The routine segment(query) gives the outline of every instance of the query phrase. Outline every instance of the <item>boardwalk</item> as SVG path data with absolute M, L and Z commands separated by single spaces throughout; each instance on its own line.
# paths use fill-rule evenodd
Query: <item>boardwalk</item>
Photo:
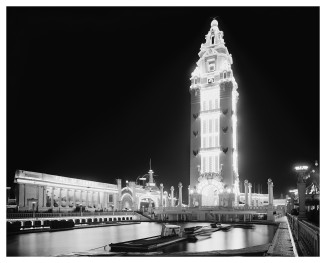
M 297 250 L 296 249 L 295 244 L 291 235 L 288 222 L 286 216 L 281 217 L 275 220 L 275 221 L 280 223 L 280 224 L 277 230 L 273 239 L 272 245 L 269 248 L 267 254 L 269 256 L 285 256 L 291 257 L 298 256 Z

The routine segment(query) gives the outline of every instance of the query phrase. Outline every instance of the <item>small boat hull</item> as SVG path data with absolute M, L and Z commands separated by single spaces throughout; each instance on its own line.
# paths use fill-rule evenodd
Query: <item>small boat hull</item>
M 152 236 L 154 237 L 150 237 L 142 239 L 128 241 L 124 242 L 116 243 L 111 243 L 110 245 L 112 253 L 113 252 L 147 252 L 152 251 L 165 246 L 186 240 L 187 238 L 188 237 L 170 236 L 166 237 L 156 236 Z

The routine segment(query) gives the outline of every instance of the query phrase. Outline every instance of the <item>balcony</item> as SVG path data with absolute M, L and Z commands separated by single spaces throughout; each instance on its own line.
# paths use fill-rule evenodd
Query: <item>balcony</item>
M 221 147 L 207 147 L 205 148 L 200 148 L 200 152 L 199 152 L 200 154 L 205 153 L 216 152 L 220 152 Z
M 199 117 L 201 118 L 207 116 L 213 116 L 211 115 L 221 114 L 222 110 L 221 112 L 221 109 L 214 108 L 216 109 L 212 109 L 201 111 L 200 112 L 200 113 Z

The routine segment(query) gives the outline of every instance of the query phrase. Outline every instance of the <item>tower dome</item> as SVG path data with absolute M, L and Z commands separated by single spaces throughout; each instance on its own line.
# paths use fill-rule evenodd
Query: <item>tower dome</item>
M 215 18 L 211 23 L 211 27 L 217 27 L 218 26 L 218 22 Z

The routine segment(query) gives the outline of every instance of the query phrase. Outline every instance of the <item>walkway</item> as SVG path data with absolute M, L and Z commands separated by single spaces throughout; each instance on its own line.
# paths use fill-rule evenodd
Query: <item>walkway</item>
M 273 239 L 272 244 L 268 250 L 267 255 L 268 256 L 284 256 L 293 257 L 298 256 L 294 241 L 291 234 L 288 222 L 286 216 L 284 216 L 279 218 L 275 219 L 276 222 L 280 224 L 277 230 Z

